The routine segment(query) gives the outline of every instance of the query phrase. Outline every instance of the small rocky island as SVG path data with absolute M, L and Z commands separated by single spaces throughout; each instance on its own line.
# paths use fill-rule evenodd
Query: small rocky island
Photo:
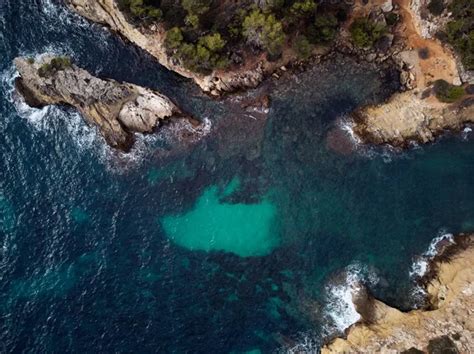
M 28 105 L 39 108 L 49 105 L 66 105 L 74 107 L 79 111 L 89 124 L 98 127 L 101 133 L 109 145 L 124 151 L 130 150 L 134 141 L 134 133 L 151 133 L 162 121 L 175 117 L 185 118 L 179 108 L 167 97 L 155 91 L 132 84 L 122 83 L 112 80 L 104 80 L 93 76 L 89 73 L 73 64 L 69 57 L 59 57 L 46 55 L 37 60 L 30 58 L 16 58 L 15 63 L 20 76 L 16 80 L 15 84 L 18 92 L 23 96 Z
M 445 244 L 442 250 L 431 262 L 429 272 L 421 279 L 428 295 L 429 304 L 426 309 L 416 310 L 404 313 L 385 304 L 363 291 L 353 297 L 354 304 L 362 319 L 347 330 L 345 339 L 337 338 L 322 348 L 322 354 L 337 353 L 403 353 L 407 354 L 426 353 L 468 353 L 472 352 L 474 340 L 474 324 L 472 320 L 472 312 L 474 308 L 474 235 L 461 235 L 455 237 L 453 243 Z

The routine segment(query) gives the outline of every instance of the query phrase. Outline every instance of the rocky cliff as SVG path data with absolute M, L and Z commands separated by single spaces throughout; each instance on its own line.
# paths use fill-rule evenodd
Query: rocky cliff
M 231 92 L 240 89 L 251 88 L 255 87 L 263 80 L 264 76 L 265 66 L 264 61 L 256 60 L 248 65 L 237 70 L 217 70 L 209 75 L 204 75 L 185 69 L 181 63 L 167 55 L 164 45 L 165 33 L 164 29 L 158 25 L 154 25 L 149 28 L 138 27 L 129 22 L 125 16 L 118 8 L 115 0 L 66 0 L 66 3 L 76 12 L 82 16 L 94 22 L 106 25 L 112 30 L 120 34 L 152 55 L 165 67 L 185 77 L 193 79 L 201 88 L 204 91 L 218 96 L 222 92 Z
M 354 298 L 354 302 L 362 320 L 348 329 L 345 339 L 337 338 L 321 349 L 323 354 L 335 353 L 474 353 L 474 323 L 472 319 L 474 312 L 474 235 L 458 235 L 453 244 L 445 245 L 444 250 L 434 258 L 430 266 L 430 270 L 423 280 L 427 291 L 430 308 L 426 310 L 415 310 L 405 313 L 389 306 L 365 293 Z
M 20 76 L 16 80 L 17 91 L 23 96 L 27 104 L 34 107 L 40 107 L 59 104 L 75 107 L 83 116 L 89 124 L 97 126 L 107 142 L 113 147 L 126 151 L 130 149 L 134 140 L 134 133 L 151 133 L 162 120 L 173 117 L 178 117 L 182 115 L 180 111 L 171 100 L 159 93 L 136 85 L 123 83 L 112 80 L 102 80 L 71 63 L 69 58 L 49 56 L 46 55 L 37 60 L 22 58 L 16 58 L 15 63 Z

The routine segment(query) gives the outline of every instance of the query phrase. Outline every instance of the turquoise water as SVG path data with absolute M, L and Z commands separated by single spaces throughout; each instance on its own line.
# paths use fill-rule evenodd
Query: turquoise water
M 179 245 L 191 250 L 197 250 L 210 251 L 214 250 L 234 253 L 239 256 L 243 257 L 268 255 L 279 243 L 279 231 L 272 227 L 275 222 L 276 212 L 275 207 L 268 199 L 255 204 L 233 203 L 222 201 L 222 199 L 229 198 L 238 186 L 238 180 L 234 179 L 220 194 L 217 186 L 208 187 L 198 199 L 193 209 L 183 215 L 171 216 L 166 216 L 162 221 L 165 232 L 172 241 Z
M 239 95 L 213 101 L 190 82 L 168 72 L 146 54 L 97 26 L 93 26 L 64 10 L 58 2 L 42 0 L 0 1 L 0 352 L 97 352 L 232 353 L 284 351 L 301 344 L 316 351 L 324 337 L 335 333 L 352 318 L 343 301 L 349 277 L 345 272 L 367 284 L 372 292 L 389 303 L 406 309 L 414 304 L 409 295 L 414 285 L 408 274 L 413 261 L 439 233 L 472 230 L 474 223 L 474 142 L 469 134 L 446 136 L 435 143 L 401 153 L 374 147 L 347 153 L 346 140 L 330 139 L 339 119 L 359 105 L 386 97 L 390 92 L 385 79 L 370 68 L 340 58 L 300 74 L 288 74 L 281 80 L 244 95 L 247 99 L 267 91 L 272 101 L 268 116 L 241 107 Z M 71 109 L 28 110 L 12 94 L 12 59 L 18 55 L 35 55 L 48 50 L 71 55 L 77 63 L 97 74 L 148 86 L 171 96 L 184 110 L 209 122 L 209 133 L 196 142 L 178 140 L 169 129 L 139 140 L 131 155 L 124 156 L 106 148 L 102 138 Z

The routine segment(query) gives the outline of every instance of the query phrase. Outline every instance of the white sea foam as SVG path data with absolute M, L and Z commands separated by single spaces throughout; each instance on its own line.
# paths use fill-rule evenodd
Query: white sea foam
M 319 353 L 319 349 L 320 343 L 316 341 L 312 335 L 307 334 L 303 334 L 302 338 L 299 340 L 297 344 L 292 347 L 285 350 L 286 353 L 291 354 L 303 354 L 301 353 L 310 354 L 314 354 Z
M 47 106 L 39 109 L 28 106 L 20 95 L 16 94 L 14 86 L 14 81 L 19 75 L 13 64 L 9 69 L 2 73 L 1 80 L 2 87 L 8 102 L 13 104 L 19 117 L 25 119 L 30 127 L 37 131 L 46 132 L 52 134 L 56 133 L 59 125 L 64 125 L 69 136 L 79 150 L 83 150 L 90 149 L 95 146 L 103 145 L 102 139 L 95 128 L 86 124 L 79 113 L 63 109 L 56 106 Z M 106 149 L 99 149 L 100 154 L 103 158 L 107 152 Z M 17 117 L 5 117 L 6 121 L 2 122 L 6 124 L 9 119 L 17 119 Z M 57 53 L 59 52 L 51 49 L 48 53 Z M 37 60 L 43 55 L 36 55 Z M 99 140 L 101 144 L 98 144 Z
M 360 263 L 355 263 L 346 267 L 336 276 L 331 279 L 326 285 L 324 289 L 325 295 L 325 301 L 322 314 L 322 325 L 321 332 L 317 337 L 312 334 L 302 334 L 300 339 L 296 345 L 284 351 L 291 354 L 302 353 L 319 353 L 319 349 L 321 344 L 321 338 L 328 338 L 333 336 L 342 334 L 346 329 L 361 319 L 360 315 L 357 311 L 353 299 L 363 288 L 363 286 L 375 286 L 379 281 L 378 275 L 367 266 Z
M 463 130 L 461 134 L 462 139 L 466 141 L 469 140 L 469 139 L 472 135 L 473 130 L 471 126 L 466 126 Z
M 326 285 L 325 289 L 326 295 L 325 314 L 328 320 L 328 323 L 323 330 L 324 335 L 331 335 L 338 332 L 341 333 L 350 326 L 360 320 L 360 316 L 355 307 L 353 301 L 353 297 L 357 295 L 362 289 L 362 284 L 369 285 L 375 285 L 379 280 L 378 276 L 367 267 L 359 263 L 355 263 L 346 267 L 342 273 L 342 277 Z
M 347 116 L 342 116 L 339 121 L 339 125 L 340 129 L 347 133 L 347 134 L 351 139 L 353 143 L 357 145 L 362 143 L 362 141 L 359 136 L 356 135 L 354 131 L 354 127 L 355 123 L 354 122 L 351 118 Z
M 191 133 L 187 138 L 189 142 L 195 143 L 211 132 L 212 124 L 208 118 L 204 118 L 203 123 L 195 127 L 187 120 L 177 120 L 171 124 L 163 127 L 156 133 L 147 135 L 135 134 L 136 142 L 130 152 L 124 153 L 111 149 L 107 144 L 96 128 L 87 124 L 79 113 L 55 106 L 49 106 L 39 109 L 28 106 L 22 97 L 15 92 L 14 83 L 19 74 L 13 65 L 2 73 L 0 82 L 1 88 L 9 102 L 13 104 L 19 116 L 27 121 L 30 127 L 37 131 L 45 132 L 49 134 L 56 134 L 64 128 L 78 150 L 82 152 L 88 150 L 94 152 L 99 160 L 111 170 L 120 173 L 127 167 L 133 167 L 142 162 L 145 156 L 161 142 L 173 145 L 179 144 L 179 136 L 184 131 Z M 49 48 L 47 53 L 63 54 L 60 50 Z M 13 117 L 5 117 L 5 121 L 0 121 L 0 128 Z M 24 54 L 40 59 L 42 55 Z
M 375 146 L 368 144 L 364 144 L 361 138 L 354 132 L 354 128 L 355 124 L 353 120 L 348 116 L 342 116 L 338 121 L 338 125 L 340 129 L 344 131 L 353 143 L 355 147 L 358 154 L 369 159 L 380 158 L 386 163 L 392 162 L 394 157 L 400 158 L 406 156 L 395 148 L 388 145 L 386 146 Z M 413 147 L 417 148 L 415 145 Z
M 449 233 L 445 230 L 441 230 L 436 237 L 432 240 L 427 249 L 422 255 L 415 257 L 415 258 L 409 271 L 409 276 L 414 283 L 411 293 L 410 299 L 414 302 L 412 305 L 416 308 L 422 306 L 426 298 L 426 289 L 417 282 L 420 279 L 426 274 L 429 269 L 429 265 L 431 260 L 436 256 L 439 250 L 439 244 L 442 242 L 447 242 L 454 243 L 453 235 Z
M 135 143 L 131 151 L 125 154 L 121 153 L 116 154 L 115 156 L 120 158 L 122 162 L 127 162 L 130 166 L 141 162 L 151 152 L 163 148 L 158 145 L 167 145 L 172 146 L 176 149 L 179 149 L 180 144 L 186 145 L 186 143 L 196 143 L 209 134 L 212 128 L 212 123 L 208 118 L 204 118 L 202 123 L 197 126 L 193 126 L 187 119 L 178 119 L 169 124 L 158 129 L 158 131 L 152 134 L 135 134 Z M 186 142 L 179 140 L 184 131 L 191 133 L 186 138 Z
M 64 25 L 69 25 L 73 24 L 75 26 L 86 27 L 91 26 L 89 22 L 83 18 L 68 10 L 65 6 L 61 4 L 57 1 L 49 0 L 40 0 L 41 7 L 40 8 L 46 17 L 53 18 L 59 18 Z M 51 26 L 55 24 L 52 23 Z
M 429 263 L 437 254 L 440 242 L 445 242 L 454 243 L 453 235 L 451 233 L 447 233 L 444 229 L 438 233 L 438 235 L 431 242 L 428 248 L 422 255 L 417 257 L 413 263 L 409 272 L 409 277 L 415 280 L 420 278 L 425 275 L 429 268 Z

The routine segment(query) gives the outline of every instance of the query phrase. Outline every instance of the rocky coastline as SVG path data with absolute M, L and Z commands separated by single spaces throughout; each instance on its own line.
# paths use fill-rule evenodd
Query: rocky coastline
M 428 272 L 424 275 L 420 282 L 426 290 L 428 304 L 427 308 L 405 312 L 389 306 L 371 296 L 367 291 L 363 291 L 353 296 L 353 301 L 357 310 L 361 317 L 360 321 L 348 328 L 344 338 L 336 338 L 322 348 L 322 354 L 337 353 L 467 353 L 474 351 L 474 327 L 472 323 L 472 313 L 474 306 L 474 234 L 461 234 L 454 237 L 454 242 L 441 245 L 442 249 L 431 261 Z
M 73 64 L 69 58 L 44 55 L 37 59 L 20 57 L 14 61 L 19 74 L 15 82 L 16 88 L 29 106 L 39 108 L 49 105 L 66 105 L 76 108 L 90 125 L 97 126 L 100 132 L 110 146 L 128 152 L 134 144 L 134 133 L 151 133 L 164 121 L 175 118 L 187 119 L 197 124 L 194 120 L 184 115 L 178 107 L 168 98 L 158 92 L 132 84 L 100 79 Z
M 389 67 L 396 67 L 393 57 L 404 49 L 404 43 L 391 33 L 384 36 L 376 48 L 368 49 L 358 48 L 351 43 L 348 25 L 352 21 L 348 20 L 345 27 L 341 29 L 335 41 L 330 46 L 316 46 L 309 57 L 305 59 L 299 58 L 290 47 L 285 47 L 280 57 L 274 60 L 268 60 L 265 55 L 261 53 L 248 60 L 246 64 L 223 70 L 214 70 L 210 75 L 205 75 L 186 69 L 177 59 L 173 58 L 167 53 L 165 45 L 165 31 L 159 23 L 151 26 L 138 26 L 130 22 L 125 15 L 119 9 L 115 0 L 66 0 L 66 4 L 75 12 L 93 22 L 103 24 L 126 39 L 140 47 L 157 59 L 160 64 L 184 77 L 192 79 L 204 92 L 216 96 L 254 88 L 267 78 L 278 79 L 287 72 L 293 69 L 302 70 L 309 65 L 316 65 L 322 61 L 329 60 L 336 54 L 341 54 L 354 57 L 360 60 L 379 65 L 382 71 Z M 365 6 L 371 11 L 366 12 L 386 25 L 384 16 L 387 12 L 387 5 L 374 4 Z M 410 80 L 406 80 L 401 87 L 402 91 L 410 87 Z M 362 15 L 357 10 L 353 15 Z M 388 10 L 392 11 L 393 7 L 391 4 Z M 399 69 L 403 72 L 403 68 Z
M 452 50 L 433 36 L 433 31 L 446 23 L 446 16 L 423 21 L 419 13 L 428 6 L 426 0 L 411 2 L 407 0 L 384 0 L 356 1 L 349 17 L 332 46 L 316 48 L 311 58 L 304 62 L 285 52 L 277 61 L 269 61 L 263 55 L 257 56 L 245 65 L 232 70 L 216 70 L 207 76 L 186 69 L 176 60 L 168 55 L 164 44 L 166 31 L 157 24 L 148 27 L 131 24 L 119 9 L 115 0 L 67 0 L 66 3 L 76 12 L 94 22 L 103 24 L 150 53 L 165 67 L 195 81 L 204 92 L 217 96 L 222 94 L 256 87 L 267 77 L 271 76 L 276 79 L 285 74 L 288 69 L 317 64 L 322 60 L 329 59 L 336 53 L 352 56 L 362 61 L 374 63 L 382 69 L 392 68 L 399 71 L 400 89 L 386 103 L 363 107 L 353 112 L 354 132 L 364 143 L 377 144 L 388 144 L 399 147 L 407 147 L 412 142 L 425 143 L 433 141 L 435 137 L 447 130 L 460 130 L 467 124 L 474 122 L 474 96 L 468 93 L 462 101 L 450 104 L 441 102 L 433 94 L 433 83 L 440 78 L 456 86 L 472 84 L 473 80 L 472 73 L 466 72 Z M 349 28 L 355 18 L 365 16 L 385 27 L 388 13 L 398 16 L 399 22 L 370 49 L 357 47 L 351 43 Z
M 172 58 L 168 55 L 164 44 L 165 40 L 165 30 L 159 25 L 154 25 L 150 27 L 138 27 L 129 22 L 126 17 L 119 9 L 115 0 L 66 0 L 66 4 L 77 13 L 93 22 L 105 25 L 109 28 L 143 49 L 157 59 L 159 63 L 168 69 L 175 72 L 184 77 L 192 79 L 204 92 L 217 96 L 225 92 L 233 92 L 239 90 L 253 88 L 259 85 L 264 78 L 265 72 L 269 72 L 268 63 L 260 58 L 256 58 L 254 62 L 250 63 L 245 67 L 237 71 L 228 71 L 218 70 L 208 75 L 201 74 L 188 70 L 178 61 Z

